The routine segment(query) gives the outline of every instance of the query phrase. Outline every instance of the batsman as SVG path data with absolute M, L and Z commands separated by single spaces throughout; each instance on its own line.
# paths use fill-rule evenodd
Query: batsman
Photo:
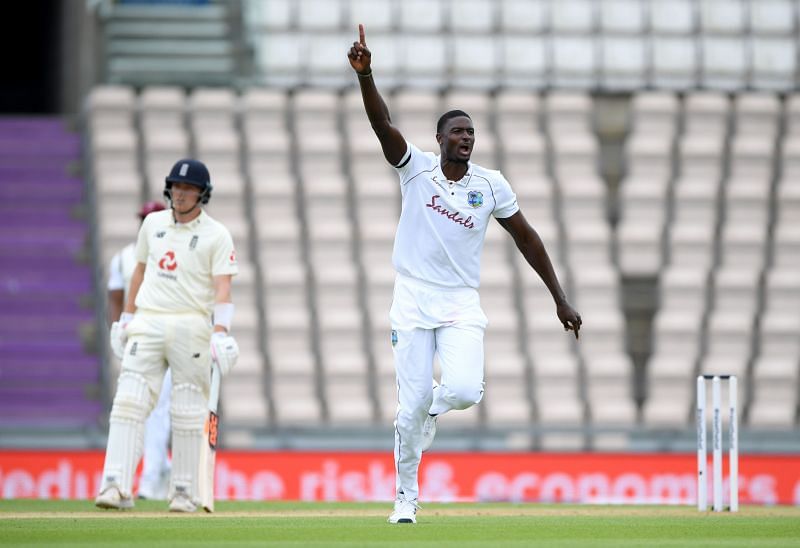
M 123 360 L 113 403 L 101 487 L 95 503 L 100 508 L 121 509 L 134 507 L 132 488 L 134 472 L 142 453 L 144 422 L 158 398 L 164 376 L 169 366 L 173 379 L 170 414 L 172 426 L 172 469 L 168 496 L 170 512 L 193 512 L 202 507 L 213 508 L 213 486 L 207 483 L 214 474 L 202 469 L 208 460 L 209 444 L 203 433 L 210 406 L 216 410 L 216 402 L 208 402 L 213 370 L 224 376 L 235 365 L 239 351 L 234 338 L 229 334 L 234 313 L 230 284 L 238 269 L 232 237 L 224 225 L 210 217 L 202 208 L 211 198 L 212 186 L 208 169 L 201 161 L 184 158 L 176 163 L 167 177 L 164 192 L 170 208 L 147 216 L 139 231 L 136 246 L 136 266 L 131 280 L 129 295 L 120 319 L 112 324 L 110 338 L 112 350 Z

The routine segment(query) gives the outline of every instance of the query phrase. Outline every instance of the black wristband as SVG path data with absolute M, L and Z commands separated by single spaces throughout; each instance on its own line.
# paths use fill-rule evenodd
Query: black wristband
M 367 78 L 372 76 L 372 72 L 370 69 L 370 72 L 365 74 L 359 73 L 357 73 L 358 77 L 361 78 Z

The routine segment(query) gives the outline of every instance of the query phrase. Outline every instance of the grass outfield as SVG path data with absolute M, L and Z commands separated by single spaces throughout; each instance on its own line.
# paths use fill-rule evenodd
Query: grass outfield
M 0 500 L 0 546 L 134 546 L 138 548 L 153 548 L 159 546 L 255 546 L 352 547 L 378 546 L 382 548 L 407 547 L 455 548 L 501 546 L 643 546 L 800 546 L 800 507 L 742 507 L 739 513 L 699 513 L 692 507 L 658 506 L 595 506 L 516 504 L 424 504 L 415 525 L 385 523 L 391 504 L 350 503 L 218 502 L 216 514 L 167 514 L 164 502 L 142 501 L 131 511 L 108 511 L 97 509 L 89 501 Z

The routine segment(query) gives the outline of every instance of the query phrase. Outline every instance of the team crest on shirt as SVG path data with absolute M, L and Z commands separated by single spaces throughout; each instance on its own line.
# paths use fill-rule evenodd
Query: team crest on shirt
M 397 331 L 393 329 L 392 331 L 391 329 L 391 343 L 393 347 L 395 347 L 398 341 L 398 336 Z
M 467 196 L 468 204 L 474 208 L 477 208 L 482 206 L 484 202 L 483 194 L 478 191 L 470 191 Z

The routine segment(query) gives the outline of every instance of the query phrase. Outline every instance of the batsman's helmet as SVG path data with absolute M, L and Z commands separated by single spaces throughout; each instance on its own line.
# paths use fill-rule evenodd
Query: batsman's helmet
M 140 209 L 138 213 L 139 219 L 143 219 L 149 214 L 158 211 L 164 210 L 165 208 L 164 204 L 160 202 L 156 201 L 148 201 L 143 204 Z
M 167 199 L 171 199 L 170 192 L 173 183 L 183 183 L 192 185 L 198 187 L 201 191 L 200 199 L 203 204 L 208 203 L 211 195 L 212 188 L 209 172 L 207 168 L 202 162 L 192 159 L 180 159 L 172 168 L 165 181 L 166 182 L 164 194 Z

